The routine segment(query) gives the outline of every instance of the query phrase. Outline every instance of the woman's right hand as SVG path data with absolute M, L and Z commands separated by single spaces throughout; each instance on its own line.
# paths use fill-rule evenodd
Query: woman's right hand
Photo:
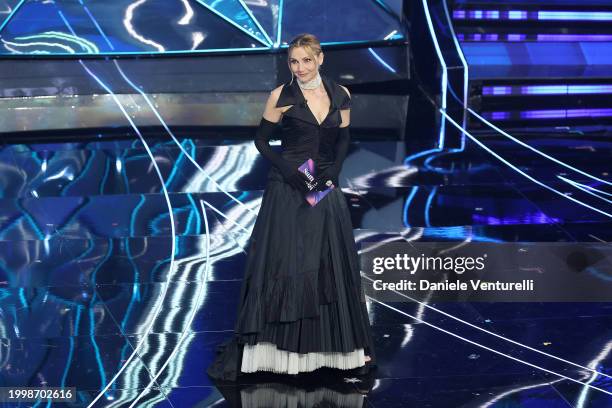
M 308 187 L 308 179 L 304 173 L 300 172 L 297 168 L 293 168 L 291 164 L 287 163 L 281 167 L 283 168 L 279 168 L 281 174 L 286 183 L 290 184 L 294 188 L 303 193 L 306 193 L 310 191 Z

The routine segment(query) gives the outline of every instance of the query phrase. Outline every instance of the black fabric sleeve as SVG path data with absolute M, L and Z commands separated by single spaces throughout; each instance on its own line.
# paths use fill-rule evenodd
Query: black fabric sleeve
M 280 170 L 281 174 L 286 178 L 292 169 L 289 163 L 284 160 L 281 155 L 274 151 L 270 146 L 269 141 L 275 130 L 277 123 L 272 122 L 262 117 L 258 128 L 256 132 L 255 141 L 255 145 L 258 151 L 275 166 Z
M 337 168 L 338 174 L 340 171 L 343 163 L 346 157 L 349 147 L 350 141 L 350 137 L 349 126 L 344 127 L 340 127 L 339 130 L 338 139 L 336 143 L 335 152 L 335 157 L 334 164 Z
M 255 141 L 255 145 L 259 152 L 274 165 L 278 169 L 286 183 L 290 184 L 294 188 L 304 193 L 310 190 L 309 181 L 306 176 L 297 169 L 297 167 L 283 159 L 281 155 L 275 152 L 271 147 L 269 143 L 277 124 L 262 117 L 260 124 L 256 132 Z
M 350 143 L 350 137 L 349 126 L 339 128 L 339 134 L 334 148 L 335 154 L 334 163 L 322 171 L 317 178 L 317 189 L 322 190 L 326 188 L 328 181 L 331 181 L 335 186 L 339 186 L 339 175 L 341 171 L 343 163 L 347 155 Z

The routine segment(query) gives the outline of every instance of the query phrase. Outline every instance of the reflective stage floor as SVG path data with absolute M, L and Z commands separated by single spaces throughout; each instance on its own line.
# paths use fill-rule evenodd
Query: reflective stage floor
M 151 157 L 139 139 L 73 143 L 4 145 L 0 151 L 2 194 L 0 204 L 0 384 L 7 386 L 73 386 L 78 390 L 76 403 L 54 403 L 52 407 L 130 407 L 174 407 L 240 406 L 251 407 L 612 407 L 611 380 L 584 367 L 611 375 L 612 303 L 431 303 L 367 301 L 380 366 L 368 375 L 326 369 L 292 378 L 266 374 L 245 375 L 236 385 L 213 384 L 205 373 L 216 345 L 231 335 L 245 259 L 245 247 L 259 207 L 267 166 L 250 141 L 229 140 L 219 143 L 182 137 L 180 147 L 163 136 L 146 139 Z M 536 152 L 495 134 L 480 134 L 490 152 L 467 139 L 464 151 L 406 152 L 405 144 L 394 141 L 354 141 L 346 162 L 341 183 L 350 207 L 357 244 L 399 241 L 609 243 L 612 239 L 610 186 L 593 182 L 593 177 L 609 179 L 612 144 L 603 138 L 538 137 L 525 140 Z M 48 406 L 44 403 L 4 404 L 0 406 Z M 512 166 L 500 162 L 491 152 L 510 160 Z M 600 192 L 578 187 L 588 185 Z

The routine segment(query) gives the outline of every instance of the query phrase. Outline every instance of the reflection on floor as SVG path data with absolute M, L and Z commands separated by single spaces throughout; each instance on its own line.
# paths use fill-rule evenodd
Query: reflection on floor
M 610 380 L 485 333 L 416 303 L 393 303 L 394 311 L 376 302 L 368 303 L 380 366 L 367 376 L 327 369 L 289 379 L 269 374 L 247 375 L 236 385 L 213 384 L 204 373 L 218 343 L 231 335 L 245 258 L 245 246 L 259 206 L 267 168 L 250 141 L 216 145 L 197 139 L 182 139 L 182 149 L 162 138 L 148 140 L 168 194 L 167 198 L 150 158 L 138 140 L 36 145 L 5 145 L 0 151 L 2 186 L 0 203 L 0 385 L 73 386 L 78 389 L 77 403 L 52 406 L 85 407 L 100 395 L 94 406 L 127 407 L 140 395 L 138 406 L 178 407 L 233 406 L 256 407 L 612 407 L 612 396 L 560 377 L 556 373 L 611 391 Z M 530 146 L 589 175 L 580 174 L 519 145 L 492 135 L 479 135 L 489 148 L 512 162 L 516 169 L 503 164 L 490 153 L 468 141 L 464 152 L 435 151 L 416 157 L 398 141 L 354 142 L 340 179 L 351 210 L 357 243 L 374 241 L 605 242 L 612 241 L 610 187 L 592 178 L 609 178 L 612 144 L 592 139 L 529 139 Z M 611 374 L 612 303 L 549 304 L 517 303 L 444 303 L 431 305 L 459 318 L 533 348 Z M 415 316 L 460 337 L 448 335 L 409 316 Z M 475 343 L 528 362 L 531 366 L 480 347 Z M 525 178 L 517 169 L 537 179 L 550 189 Z M 201 172 L 185 155 L 185 151 L 203 167 Z

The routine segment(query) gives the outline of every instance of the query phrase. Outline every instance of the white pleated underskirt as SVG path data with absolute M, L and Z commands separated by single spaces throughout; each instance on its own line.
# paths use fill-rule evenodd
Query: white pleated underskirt
M 283 384 L 256 384 L 258 385 L 240 391 L 242 408 L 268 408 L 273 407 L 292 408 L 325 407 L 348 408 L 362 408 L 364 405 L 364 398 L 365 396 L 356 391 L 352 393 L 343 393 L 325 388 L 319 388 L 313 391 L 308 391 L 287 385 Z
M 301 353 L 292 352 L 285 350 L 279 350 L 274 343 L 261 342 L 254 345 L 244 344 L 241 368 L 241 372 L 248 373 L 259 371 L 269 371 L 282 374 L 297 374 L 301 372 L 310 372 L 322 367 L 326 367 L 342 369 L 353 369 L 365 365 L 365 356 L 363 348 L 357 349 L 351 352 L 344 353 L 338 352 L 323 352 Z

